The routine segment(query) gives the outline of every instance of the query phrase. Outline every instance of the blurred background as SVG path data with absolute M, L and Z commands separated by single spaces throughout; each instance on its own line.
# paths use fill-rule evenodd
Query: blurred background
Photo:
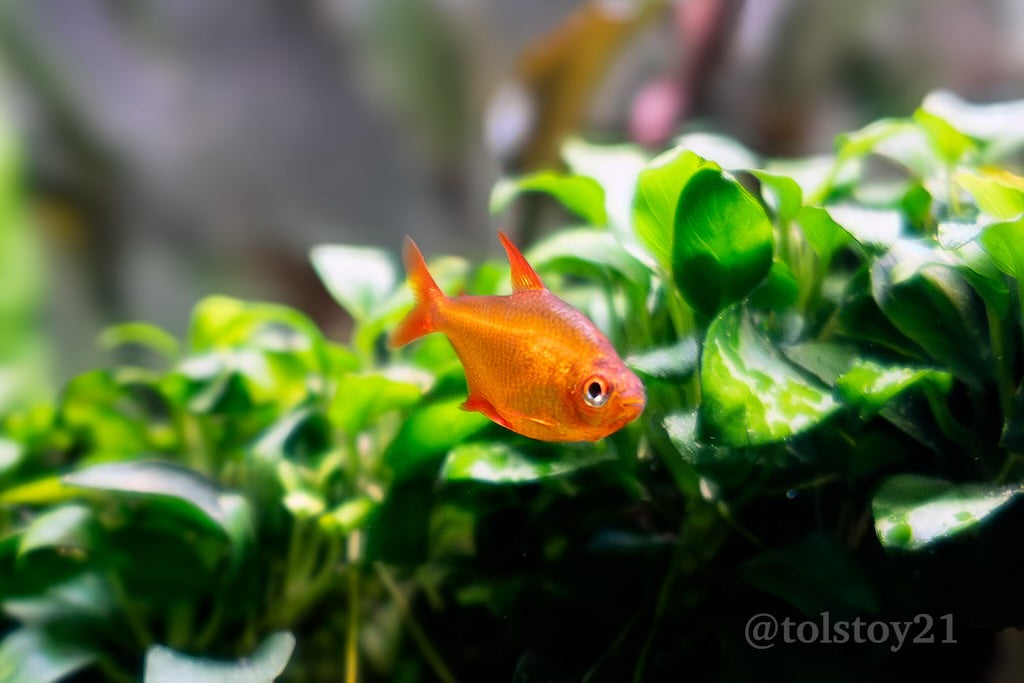
M 472 259 L 498 252 L 493 232 L 500 226 L 528 242 L 529 204 L 495 219 L 487 214 L 488 191 L 500 175 L 559 165 L 559 144 L 569 136 L 662 148 L 685 128 L 728 133 L 764 156 L 827 154 L 834 135 L 882 116 L 908 115 L 930 89 L 945 88 L 975 102 L 1024 97 L 1024 4 L 1018 0 L 449 0 L 137 0 L 6 0 L 0 4 L 0 97 L 5 143 L 20 146 L 25 219 L 0 240 L 0 331 L 31 329 L 21 340 L 0 340 L 0 383 L 8 394 L 44 375 L 51 384 L 97 363 L 96 333 L 111 322 L 149 320 L 181 335 L 194 302 L 212 292 L 296 305 L 339 337 L 347 324 L 308 266 L 309 247 L 324 242 L 375 244 L 397 251 L 403 234 L 413 234 L 428 253 L 457 252 Z

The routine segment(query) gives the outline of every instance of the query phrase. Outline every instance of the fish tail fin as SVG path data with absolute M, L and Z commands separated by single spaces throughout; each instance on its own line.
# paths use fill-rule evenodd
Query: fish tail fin
M 444 295 L 431 275 L 422 254 L 413 240 L 407 236 L 404 244 L 403 260 L 415 301 L 415 306 L 390 335 L 389 344 L 393 349 L 402 346 L 420 337 L 436 330 L 433 318 L 433 311 L 438 302 L 444 299 Z

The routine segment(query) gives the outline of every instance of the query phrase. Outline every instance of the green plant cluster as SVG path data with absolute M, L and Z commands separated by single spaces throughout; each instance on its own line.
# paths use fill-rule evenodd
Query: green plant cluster
M 503 180 L 492 193 L 492 210 L 502 212 L 523 192 L 545 192 L 578 219 L 525 251 L 549 288 L 594 319 L 647 384 L 648 406 L 640 420 L 597 444 L 549 444 L 526 440 L 458 407 L 467 392 L 460 364 L 441 334 L 391 353 L 383 339 L 413 303 L 391 249 L 331 245 L 315 248 L 311 260 L 329 291 L 355 322 L 350 343 L 328 340 L 305 316 L 285 307 L 214 296 L 198 303 L 184 341 L 142 322 L 113 327 L 100 340 L 113 362 L 70 381 L 54 400 L 7 410 L 0 427 L 0 681 L 43 683 L 58 680 L 389 680 L 642 681 L 717 678 L 728 680 L 899 680 L 976 673 L 989 661 L 995 631 L 1020 622 L 1020 485 L 1024 470 L 1024 179 L 1012 171 L 1024 141 L 1024 102 L 977 106 L 937 92 L 908 118 L 882 120 L 838 139 L 833 157 L 765 161 L 727 138 L 692 132 L 654 159 L 635 147 L 568 143 L 564 171 Z M 790 617 L 901 619 L 952 614 L 957 644 L 749 647 L 743 622 L 760 611 Z M 508 293 L 508 265 L 446 257 L 429 263 L 444 292 Z

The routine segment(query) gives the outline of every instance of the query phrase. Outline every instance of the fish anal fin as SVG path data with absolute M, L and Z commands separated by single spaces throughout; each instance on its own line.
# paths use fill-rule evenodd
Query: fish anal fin
M 514 292 L 529 290 L 541 290 L 546 289 L 540 278 L 518 249 L 503 232 L 499 231 L 498 235 L 506 251 L 511 268 L 511 279 Z
M 511 425 L 502 417 L 498 413 L 492 404 L 478 394 L 471 394 L 461 406 L 463 410 L 474 412 L 479 412 L 498 424 L 508 429 L 512 429 Z

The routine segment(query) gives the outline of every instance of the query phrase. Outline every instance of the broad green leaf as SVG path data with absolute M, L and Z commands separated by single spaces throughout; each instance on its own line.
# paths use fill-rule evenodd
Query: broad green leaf
M 836 386 L 843 401 L 858 408 L 863 416 L 867 416 L 879 410 L 894 397 L 915 386 L 926 384 L 943 393 L 947 393 L 952 385 L 952 375 L 947 372 L 925 368 L 916 368 L 901 366 L 884 366 L 871 361 L 860 360 L 837 379 Z
M 800 284 L 790 268 L 783 261 L 774 260 L 768 275 L 750 294 L 749 303 L 752 308 L 767 310 L 782 311 L 794 305 L 800 297 Z
M 61 639 L 41 629 L 23 627 L 8 633 L 0 643 L 0 679 L 6 683 L 54 683 L 64 679 L 95 661 L 96 653 L 87 649 L 76 643 Z
M 321 332 L 307 317 L 295 310 L 281 305 L 257 302 L 249 302 L 223 296 L 211 296 L 200 301 L 193 310 L 188 335 L 190 349 L 197 351 L 243 347 L 250 351 L 258 350 L 293 354 L 303 358 L 312 357 L 309 366 L 313 368 L 323 342 Z
M 704 132 L 694 132 L 679 136 L 674 143 L 678 147 L 693 152 L 704 159 L 713 162 L 724 169 L 736 170 L 753 169 L 759 166 L 759 160 L 753 152 L 735 139 L 722 135 Z
M 632 145 L 600 145 L 587 143 L 578 139 L 570 139 L 563 145 L 562 154 L 569 169 L 573 173 L 595 179 L 604 190 L 605 204 L 609 225 L 624 243 L 633 236 L 631 219 L 634 196 L 637 190 L 638 176 L 649 158 L 639 147 Z
M 643 286 L 649 278 L 649 270 L 624 249 L 612 233 L 590 228 L 562 230 L 544 239 L 529 250 L 526 255 L 527 259 L 539 273 L 547 269 L 564 273 L 585 274 L 609 270 L 636 286 Z
M 471 442 L 458 445 L 449 452 L 441 469 L 440 478 L 447 481 L 466 480 L 499 484 L 511 484 L 529 482 L 562 475 L 614 458 L 610 453 L 594 451 L 582 456 L 569 450 L 559 457 L 531 458 L 501 442 Z
M 765 200 L 782 221 L 790 221 L 796 218 L 801 211 L 803 199 L 800 185 L 793 179 L 783 175 L 774 174 L 761 170 L 750 171 L 761 183 L 762 196 L 766 194 Z
M 973 196 L 979 209 L 997 220 L 1009 220 L 1019 218 L 1024 212 L 1024 179 L 1004 171 L 993 171 L 982 174 L 961 171 L 953 177 L 957 183 Z
M 985 158 L 991 161 L 1001 158 L 1018 149 L 1024 145 L 1024 100 L 1019 100 L 987 104 L 968 103 L 952 93 L 945 91 L 935 91 L 926 96 L 921 108 L 939 116 L 961 132 L 985 143 Z
M 941 160 L 950 166 L 957 164 L 970 152 L 975 151 L 976 147 L 973 141 L 941 117 L 924 109 L 920 108 L 913 113 L 913 119 L 924 131 L 930 143 L 932 149 Z
M 833 205 L 826 208 L 831 218 L 868 250 L 877 251 L 891 246 L 899 240 L 903 231 L 903 217 L 900 211 L 869 208 L 853 205 Z
M 0 477 L 3 477 L 6 472 L 15 468 L 22 460 L 25 454 L 25 448 L 19 443 L 11 439 L 0 437 Z
M 833 386 L 840 375 L 844 373 L 860 361 L 858 349 L 854 346 L 827 342 L 809 341 L 781 348 L 786 357 L 797 365 L 811 373 L 827 385 Z
M 430 458 L 444 453 L 473 434 L 493 423 L 481 413 L 465 411 L 459 408 L 465 399 L 457 398 L 433 403 L 420 407 L 407 417 L 384 455 L 385 461 L 399 474 L 413 469 Z
M 146 654 L 143 683 L 181 683 L 185 681 L 192 683 L 270 683 L 283 673 L 295 647 L 295 637 L 289 632 L 278 632 L 267 637 L 250 656 L 232 662 L 199 658 L 184 654 L 160 645 L 151 646 Z
M 975 240 L 981 234 L 987 222 L 980 222 L 976 220 L 961 220 L 940 220 L 937 225 L 936 236 L 939 245 L 945 249 L 950 250 L 957 249 Z
M 919 124 L 909 119 L 884 119 L 871 123 L 857 131 L 839 135 L 837 139 L 838 158 L 844 162 L 875 154 L 888 158 L 902 165 L 919 177 L 929 177 L 935 169 L 937 150 L 933 150 L 927 131 Z
M 839 406 L 830 393 L 816 382 L 805 376 L 774 348 L 768 339 L 756 330 L 750 318 L 739 304 L 722 311 L 712 322 L 705 339 L 701 370 L 702 402 L 700 408 L 701 431 L 709 438 L 718 439 L 725 445 L 742 446 L 777 442 L 813 428 L 838 410 Z
M 327 448 L 330 442 L 329 427 L 321 414 L 306 406 L 281 417 L 260 436 L 252 448 L 252 452 L 256 457 L 269 461 L 278 461 L 285 458 L 300 459 L 318 456 Z
M 60 476 L 53 475 L 44 477 L 0 491 L 0 503 L 17 505 L 17 504 L 40 505 L 68 500 L 79 496 L 77 491 L 64 485 Z
M 872 583 L 858 565 L 850 552 L 834 538 L 818 533 L 813 533 L 781 548 L 768 550 L 741 565 L 738 569 L 739 577 L 755 587 L 784 599 L 805 614 L 817 616 L 821 611 L 842 609 L 845 614 L 873 613 L 879 609 L 879 602 Z
M 773 243 L 772 226 L 761 205 L 737 183 L 713 169 L 702 169 L 694 173 L 683 189 L 675 215 L 674 239 L 672 246 L 672 272 L 676 283 L 689 304 L 706 315 L 712 316 L 723 307 L 746 296 L 768 274 L 772 263 Z
M 626 364 L 635 371 L 656 379 L 668 381 L 682 380 L 692 375 L 697 368 L 699 357 L 699 348 L 697 340 L 692 336 L 688 336 L 671 345 L 642 351 L 628 356 L 624 359 Z
M 320 516 L 324 512 L 326 505 L 321 495 L 305 490 L 300 489 L 290 491 L 283 497 L 282 502 L 285 508 L 297 519 L 302 520 Z
M 991 374 L 991 351 L 987 336 L 987 327 L 983 303 L 968 282 L 953 266 L 946 263 L 948 255 L 940 250 L 932 250 L 916 243 L 902 241 L 873 264 L 871 271 L 872 293 L 878 305 L 893 324 L 905 335 L 916 342 L 933 358 L 943 365 L 952 368 L 957 376 L 977 386 Z
M 810 204 L 817 204 L 824 201 L 833 193 L 845 190 L 860 179 L 863 163 L 858 159 L 841 160 L 828 155 L 804 158 L 790 159 L 773 159 L 765 165 L 763 172 L 772 176 L 792 179 L 801 190 L 802 200 Z
M 608 220 L 605 208 L 604 189 L 594 179 L 586 176 L 559 173 L 548 169 L 517 178 L 505 178 L 498 181 L 491 192 L 489 209 L 493 215 L 505 210 L 519 194 L 526 192 L 541 192 L 551 196 L 562 204 L 568 210 L 584 219 L 589 225 L 604 226 Z
M 63 548 L 67 547 L 86 548 L 91 547 L 94 521 L 92 511 L 86 506 L 71 504 L 53 508 L 33 519 L 21 537 L 18 553 L 23 555 L 37 549 L 54 547 Z
M 116 598 L 110 587 L 109 579 L 101 576 L 99 572 L 79 570 L 68 578 L 49 577 L 41 590 L 5 599 L 2 606 L 6 615 L 32 627 L 59 625 L 76 620 L 102 621 L 110 618 L 117 608 Z M 21 558 L 25 571 L 35 571 L 38 565 L 28 564 L 33 559 L 29 556 Z
M 673 238 L 677 211 L 683 189 L 697 170 L 708 166 L 701 158 L 692 152 L 677 147 L 656 157 L 639 175 L 632 210 L 632 224 L 640 241 L 666 272 L 672 272 Z
M 180 347 L 177 338 L 158 326 L 142 322 L 133 322 L 120 324 L 108 327 L 102 332 L 99 338 L 99 343 L 103 349 L 112 349 L 126 345 L 138 345 L 148 348 L 169 359 L 174 359 L 178 354 Z
M 1024 219 L 1019 219 L 1014 221 L 994 224 L 985 228 L 980 237 L 981 244 L 984 249 L 991 257 L 996 266 L 1003 272 L 1016 278 L 1020 281 L 1024 281 Z
M 159 496 L 184 503 L 188 509 L 196 510 L 223 530 L 233 542 L 242 540 L 236 536 L 237 528 L 232 524 L 222 499 L 226 495 L 208 479 L 189 469 L 177 464 L 151 460 L 137 460 L 104 464 L 65 475 L 62 481 L 68 486 L 114 492 Z
M 377 248 L 342 245 L 320 245 L 311 250 L 311 260 L 314 268 L 327 289 L 337 302 L 358 322 L 368 320 L 376 314 L 376 310 L 391 294 L 398 283 L 398 272 L 389 254 Z
M 326 532 L 344 535 L 362 527 L 379 503 L 370 498 L 363 496 L 346 501 L 332 509 L 325 512 L 318 518 L 318 523 Z
M 410 381 L 398 381 L 379 374 L 349 375 L 341 379 L 328 408 L 328 417 L 331 423 L 347 434 L 354 435 L 366 427 L 380 415 L 388 411 L 404 409 L 417 403 L 423 395 L 425 388 L 423 384 Z
M 974 528 L 1023 492 L 1019 486 L 999 486 L 971 484 L 958 485 L 942 480 L 915 474 L 904 474 L 891 477 L 884 482 L 873 497 L 872 506 L 876 533 L 883 546 L 890 549 L 905 550 L 916 550 Z
M 796 220 L 808 243 L 818 256 L 823 268 L 827 269 L 831 263 L 833 257 L 836 252 L 851 241 L 852 235 L 836 222 L 832 218 L 826 210 L 819 207 L 803 206 L 798 212 Z

